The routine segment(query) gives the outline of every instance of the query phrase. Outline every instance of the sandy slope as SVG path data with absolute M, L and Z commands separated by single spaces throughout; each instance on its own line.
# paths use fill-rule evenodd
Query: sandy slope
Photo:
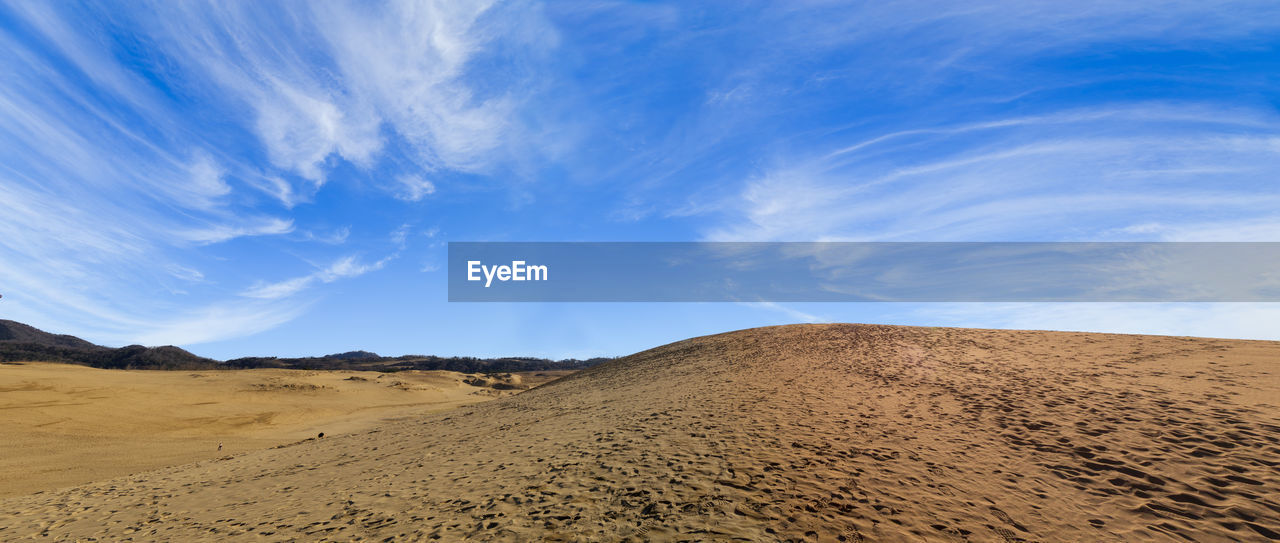
M 403 372 L 389 375 L 372 372 L 323 372 L 265 370 L 177 372 L 104 370 L 65 364 L 0 364 L 0 497 L 45 490 L 293 442 L 324 432 L 331 435 L 366 430 L 391 420 L 488 400 L 504 392 L 464 384 L 467 375 L 451 372 Z
M 0 502 L 0 540 L 91 537 L 178 540 L 603 540 L 839 540 L 1016 541 L 1269 540 L 1280 536 L 1280 343 L 1185 338 L 842 325 L 810 325 L 751 330 L 678 342 L 593 368 L 526 393 L 351 434 Z

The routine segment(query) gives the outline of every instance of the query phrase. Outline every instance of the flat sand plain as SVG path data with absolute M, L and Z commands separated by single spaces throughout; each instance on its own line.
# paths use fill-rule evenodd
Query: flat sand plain
M 0 540 L 88 539 L 275 541 L 299 540 L 394 541 L 1267 541 L 1280 536 L 1280 343 L 1170 337 L 849 325 L 804 325 L 749 330 L 677 342 L 591 368 L 518 395 L 384 424 L 377 428 L 0 501 Z
M 192 371 L 141 371 L 105 370 L 66 364 L 24 363 L 0 365 L 0 493 L 0 497 L 24 494 L 296 442 L 325 432 L 328 436 L 369 429 L 389 421 L 483 401 L 515 392 L 464 384 L 469 375 L 459 373 L 406 371 L 397 373 L 277 370 Z M 520 374 L 524 383 L 546 382 L 567 372 L 539 372 L 545 375 Z

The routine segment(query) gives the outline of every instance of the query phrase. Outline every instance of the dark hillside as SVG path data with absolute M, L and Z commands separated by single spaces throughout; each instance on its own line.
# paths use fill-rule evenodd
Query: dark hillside
M 83 349 L 102 348 L 94 344 L 74 336 L 51 334 L 19 322 L 0 319 L 0 342 L 30 343 L 50 346 Z
M 108 369 L 137 369 L 182 370 L 275 368 L 309 370 L 346 370 L 391 372 L 409 370 L 442 370 L 473 373 L 515 372 L 581 369 L 609 359 L 601 358 L 585 360 L 555 360 L 521 357 L 498 358 L 450 357 L 415 355 L 388 357 L 361 350 L 316 357 L 294 358 L 260 357 L 245 357 L 223 362 L 201 357 L 174 346 L 152 347 L 134 345 L 118 348 L 103 347 L 73 336 L 51 334 L 18 322 L 0 319 L 0 362 L 37 361 L 76 364 Z

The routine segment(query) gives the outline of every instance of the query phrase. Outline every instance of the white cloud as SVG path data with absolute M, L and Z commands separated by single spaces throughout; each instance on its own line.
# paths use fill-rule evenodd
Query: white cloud
M 1258 190 L 1280 174 L 1280 152 L 1276 151 L 1277 132 L 1259 127 L 1276 115 L 1258 110 L 1248 118 L 1233 110 L 1216 116 L 1201 108 L 1184 110 L 1164 105 L 969 124 L 965 126 L 910 130 L 872 138 L 814 158 L 770 168 L 746 182 L 739 194 L 700 207 L 725 219 L 705 233 L 706 239 L 807 241 L 838 240 L 1005 241 L 1025 240 L 1192 239 L 1240 240 L 1265 238 L 1280 227 L 1280 190 Z
M 379 16 L 342 9 L 329 9 L 319 15 L 323 20 L 338 63 L 359 94 L 373 104 L 403 136 L 418 145 L 419 156 L 428 166 L 468 170 L 477 168 L 479 155 L 495 147 L 504 123 L 503 100 L 474 101 L 472 91 L 458 82 L 466 64 L 483 45 L 483 34 L 475 31 L 480 17 L 493 6 L 490 2 L 443 2 L 397 3 Z
M 192 345 L 251 335 L 275 328 L 296 318 L 306 310 L 306 304 L 291 304 L 287 305 L 252 303 L 221 303 L 197 308 L 181 313 L 170 319 L 150 325 L 140 330 L 116 334 L 115 343 L 133 343 L 147 345 L 173 344 L 178 345 Z
M 411 226 L 406 223 L 393 230 L 390 236 L 392 243 L 399 247 L 400 249 L 404 249 L 406 245 Z
M 316 281 L 317 277 L 314 275 L 308 275 L 291 279 L 273 283 L 261 283 L 250 288 L 241 293 L 241 296 L 250 298 L 267 299 L 277 299 L 291 296 L 301 291 L 309 286 Z
M 198 270 L 177 264 L 170 264 L 167 269 L 171 275 L 184 281 L 197 282 L 204 280 L 204 274 Z
M 801 311 L 795 309 L 784 305 L 773 302 L 739 302 L 741 305 L 773 311 L 783 314 L 792 322 L 813 323 L 826 323 L 833 322 L 829 319 Z
M 529 91 L 513 69 L 496 78 L 471 71 L 478 58 L 514 68 L 548 47 L 554 34 L 536 4 L 437 1 L 392 1 L 379 16 L 359 5 L 335 2 L 291 4 L 177 4 L 158 2 L 138 10 L 112 10 L 112 29 L 103 28 L 97 9 L 41 4 L 14 6 L 13 13 L 36 38 L 1 30 L 0 138 L 5 144 L 0 170 L 0 284 L 6 291 L 6 314 L 98 337 L 124 338 L 123 330 L 169 330 L 180 337 L 213 337 L 158 325 L 187 318 L 194 330 L 208 314 L 226 319 L 226 326 L 207 326 L 224 337 L 275 324 L 293 313 L 294 304 L 271 305 L 309 286 L 365 273 L 385 265 L 343 258 L 307 277 L 245 288 L 235 284 L 257 274 L 251 265 L 228 274 L 227 253 L 208 252 L 192 264 L 202 247 L 248 237 L 281 236 L 299 229 L 289 210 L 312 199 L 340 160 L 369 170 L 387 158 L 388 140 L 397 144 L 391 163 L 422 172 L 386 188 L 391 195 L 418 201 L 436 190 L 423 176 L 450 171 L 480 172 L 505 159 L 509 146 L 526 142 L 513 111 Z M 146 46 L 148 60 L 124 64 L 105 37 L 117 31 Z M 294 238 L 341 244 L 349 238 L 349 228 L 318 236 L 309 229 Z M 227 288 L 263 302 L 223 304 Z M 283 209 L 263 209 L 263 201 Z
M 409 142 L 410 156 L 424 170 L 484 171 L 506 154 L 500 148 L 524 142 L 512 111 L 527 90 L 507 69 L 502 77 L 479 81 L 471 78 L 470 64 L 496 47 L 516 46 L 532 55 L 554 44 L 554 32 L 535 5 L 495 4 L 488 1 L 393 1 L 378 10 L 341 2 L 292 4 L 290 17 L 275 17 L 270 7 L 248 4 L 221 4 L 201 6 L 158 4 L 148 29 L 167 50 L 186 65 L 199 67 L 229 98 L 247 104 L 255 114 L 254 131 L 274 165 L 321 184 L 334 158 L 369 167 L 384 150 L 386 131 Z M 504 55 L 503 62 L 521 63 L 520 55 Z M 410 200 L 431 193 L 408 191 Z
M 332 244 L 341 244 L 346 242 L 350 235 L 350 227 L 342 227 L 342 228 L 335 230 L 330 236 L 318 238 L 321 241 Z
M 208 278 L 209 267 L 190 265 L 192 245 L 221 242 L 244 236 L 275 235 L 293 230 L 292 220 L 245 209 L 237 192 L 245 167 L 194 133 L 190 118 L 170 108 L 171 101 L 138 73 L 117 61 L 75 10 L 60 11 L 58 6 L 32 4 L 16 10 L 45 40 L 26 40 L 0 30 L 0 70 L 9 75 L 0 86 L 0 139 L 6 146 L 0 175 L 0 283 L 6 290 L 6 316 L 104 341 L 129 340 L 135 335 L 167 326 L 181 316 L 223 306 L 224 330 L 231 330 L 239 319 L 230 313 L 236 306 L 219 305 L 218 278 Z M 51 44 L 69 65 L 51 64 L 41 42 Z M 274 193 L 290 200 L 291 191 L 277 183 Z M 246 311 L 244 322 L 267 322 L 253 316 L 263 311 Z
M 221 243 L 232 239 L 249 236 L 279 235 L 289 233 L 295 229 L 292 221 L 277 218 L 262 219 L 258 224 L 241 226 L 215 225 L 210 227 L 182 232 L 177 235 L 179 239 L 201 244 Z
M 1158 222 L 1141 223 L 1119 229 L 1114 236 L 1119 238 L 1130 237 L 1152 238 L 1164 241 L 1197 242 L 1267 242 L 1280 240 L 1280 218 L 1268 217 L 1256 217 L 1211 221 L 1191 221 L 1170 223 Z
M 431 182 L 418 175 L 402 175 L 397 177 L 398 189 L 395 195 L 398 199 L 409 201 L 419 201 L 436 191 L 435 185 Z
M 240 180 L 250 187 L 270 197 L 281 204 L 286 210 L 291 210 L 299 204 L 309 201 L 309 192 L 318 191 L 319 187 L 314 186 L 308 187 L 309 191 L 300 190 L 288 181 L 277 175 L 266 175 L 245 171 L 239 176 Z
M 359 262 L 355 256 L 349 256 L 338 260 L 333 263 L 327 268 L 317 274 L 317 278 L 323 282 L 328 283 L 339 279 L 357 277 L 366 273 L 380 269 L 395 256 L 390 256 L 378 261 L 368 264 Z
M 307 275 L 270 283 L 259 283 L 241 292 L 240 296 L 248 298 L 265 299 L 281 299 L 290 297 L 318 283 L 331 283 L 340 279 L 357 277 L 373 271 L 380 270 L 390 261 L 399 255 L 392 255 L 371 263 L 362 263 L 354 254 L 336 260 L 326 267 Z
M 331 245 L 339 245 L 343 244 L 349 239 L 351 231 L 350 226 L 339 228 L 327 234 L 318 234 L 312 231 L 304 231 L 303 235 L 305 239 Z
M 209 155 L 202 153 L 187 167 L 189 178 L 186 188 L 189 195 L 187 203 L 190 207 L 203 208 L 210 208 L 217 204 L 216 199 L 231 192 L 231 188 L 223 179 L 225 173 L 214 161 Z
M 277 81 L 267 89 L 259 89 L 256 106 L 259 115 L 256 124 L 259 136 L 265 145 L 274 164 L 284 169 L 290 169 L 313 181 L 323 182 L 325 162 L 329 156 L 336 155 L 359 164 L 367 163 L 381 146 L 376 117 L 349 119 L 347 114 L 336 105 L 324 99 L 311 96 L 285 83 Z
M 1107 43 L 1138 41 L 1151 50 L 1166 48 L 1182 50 L 1208 42 L 1263 40 L 1280 26 L 1280 9 L 1272 2 L 1249 0 L 1204 1 L 1162 0 L 1139 2 L 1082 1 L 1069 3 L 992 0 L 958 3 L 916 0 L 903 2 L 850 4 L 841 2 L 789 3 L 762 10 L 747 25 L 767 25 L 769 32 L 757 35 L 765 57 L 734 74 L 710 95 L 730 94 L 734 89 L 768 87 L 772 73 L 801 56 L 815 57 L 837 51 L 857 68 L 838 74 L 862 88 L 892 89 L 904 94 L 953 81 L 951 77 L 989 73 L 990 67 L 1029 58 L 1061 55 Z

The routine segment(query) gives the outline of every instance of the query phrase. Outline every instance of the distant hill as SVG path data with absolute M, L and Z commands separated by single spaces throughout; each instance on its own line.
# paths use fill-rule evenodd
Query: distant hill
M 246 357 L 222 362 L 198 356 L 175 346 L 151 347 L 134 345 L 118 348 L 103 347 L 73 336 L 52 334 L 15 321 L 0 320 L 0 362 L 31 361 L 59 362 L 111 369 L 140 369 L 185 370 L 270 368 L 315 370 L 346 370 L 391 372 L 407 370 L 441 370 L 476 373 L 539 371 L 581 369 L 612 358 L 554 360 L 523 357 L 498 358 L 444 357 L 421 355 L 387 357 L 361 350 L 306 358 Z
M 350 360 L 359 359 L 372 359 L 381 358 L 378 354 L 367 351 L 360 350 L 356 351 L 352 351 L 341 353 L 327 355 L 323 358 L 342 359 Z
M 42 361 L 78 364 L 101 368 L 120 369 L 156 369 L 181 370 L 215 369 L 223 366 L 214 360 L 198 356 L 175 346 L 151 347 L 136 345 L 119 348 L 111 348 L 100 346 L 74 336 L 48 333 L 25 324 L 7 320 L 0 320 L 0 362 L 31 361 Z
M 74 336 L 51 334 L 19 322 L 8 320 L 0 320 L 0 341 L 5 342 L 30 343 L 52 346 L 86 349 L 100 348 L 94 344 Z

